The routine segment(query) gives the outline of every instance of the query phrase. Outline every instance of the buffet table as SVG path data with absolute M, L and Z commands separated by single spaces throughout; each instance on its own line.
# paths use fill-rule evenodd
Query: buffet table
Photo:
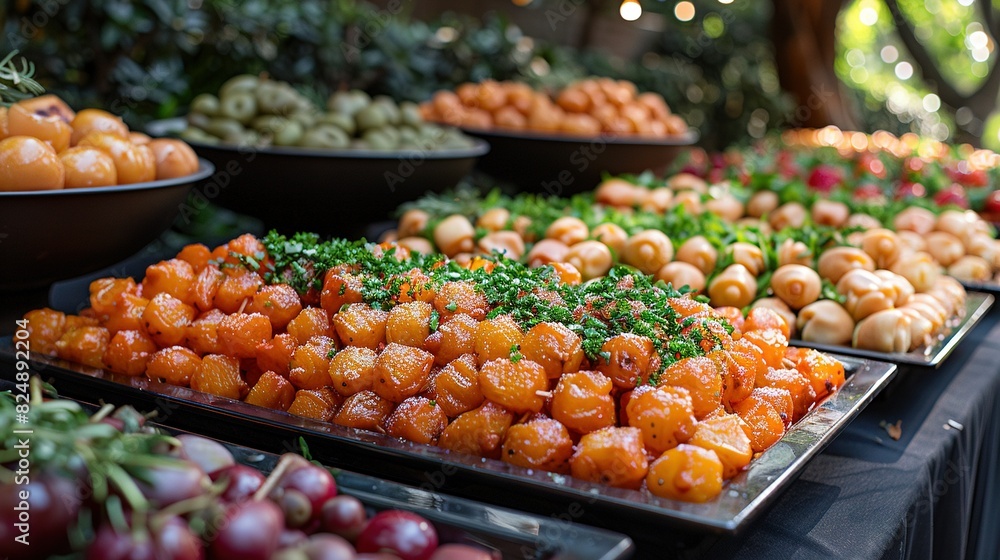
M 770 505 L 767 512 L 734 538 L 669 528 L 644 518 L 589 509 L 586 504 L 555 504 L 533 496 L 478 487 L 454 477 L 443 484 L 441 491 L 618 531 L 629 535 L 637 545 L 638 557 L 736 559 L 779 558 L 848 558 L 883 559 L 909 558 L 994 559 L 1000 543 L 1000 465 L 1000 309 L 993 309 L 939 370 L 903 367 L 894 382 L 821 454 L 812 460 L 799 479 Z M 88 280 L 103 273 L 95 273 L 87 278 L 60 284 L 49 295 L 53 306 L 72 313 L 86 297 Z M 116 274 L 141 276 L 145 265 L 171 254 L 173 246 L 155 245 L 111 270 Z M 384 465 L 385 476 L 411 482 L 420 475 L 404 466 Z M 893 440 L 884 426 L 901 421 L 901 438 Z M 25 309 L 38 304 L 33 301 L 6 301 L 8 308 Z M 236 434 L 217 434 L 225 439 Z

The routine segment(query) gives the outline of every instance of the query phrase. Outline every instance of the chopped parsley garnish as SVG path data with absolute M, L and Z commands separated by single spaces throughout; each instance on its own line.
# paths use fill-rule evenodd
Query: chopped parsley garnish
M 437 292 L 446 282 L 467 281 L 486 299 L 489 306 L 488 319 L 508 315 L 525 331 L 540 323 L 550 322 L 562 324 L 581 337 L 583 350 L 590 362 L 609 361 L 610 355 L 601 349 L 608 339 L 619 334 L 629 333 L 650 338 L 659 357 L 657 370 L 650 375 L 653 380 L 670 364 L 685 357 L 704 355 L 703 345 L 703 339 L 714 331 L 704 323 L 716 322 L 729 333 L 733 328 L 722 319 L 698 318 L 699 328 L 691 328 L 693 321 L 681 321 L 669 300 L 684 294 L 668 286 L 653 283 L 651 278 L 627 267 L 616 266 L 606 276 L 581 285 L 562 284 L 551 266 L 533 268 L 499 255 L 485 257 L 492 265 L 470 270 L 440 256 L 408 255 L 361 241 L 330 240 L 325 242 L 311 234 L 298 234 L 290 238 L 271 232 L 262 240 L 269 254 L 262 267 L 267 283 L 288 283 L 301 294 L 320 288 L 327 272 L 333 268 L 343 275 L 352 275 L 360 280 L 362 300 L 374 309 L 388 310 L 403 301 L 412 301 L 424 288 Z M 438 311 L 433 310 L 430 319 L 430 329 L 435 332 L 441 323 Z M 513 362 L 523 357 L 516 344 L 509 353 Z M 450 301 L 443 307 L 452 313 L 458 310 L 458 302 Z

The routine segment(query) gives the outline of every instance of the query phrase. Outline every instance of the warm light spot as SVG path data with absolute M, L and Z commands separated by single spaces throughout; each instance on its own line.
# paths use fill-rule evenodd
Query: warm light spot
M 980 29 L 969 34 L 966 40 L 969 48 L 972 49 L 978 49 L 985 48 L 989 41 L 987 34 Z
M 860 10 L 859 16 L 861 23 L 867 26 L 872 26 L 876 24 L 879 18 L 878 13 L 874 8 L 870 7 L 865 7 Z
M 687 21 L 691 21 L 694 17 L 696 12 L 694 4 L 689 1 L 683 1 L 676 4 L 674 11 L 675 16 L 678 20 L 686 22 Z
M 533 0 L 512 0 L 512 3 L 518 6 L 526 6 L 530 4 Z
M 623 19 L 627 21 L 636 21 L 642 14 L 642 8 L 640 4 L 637 0 L 623 0 L 620 6 L 620 14 Z

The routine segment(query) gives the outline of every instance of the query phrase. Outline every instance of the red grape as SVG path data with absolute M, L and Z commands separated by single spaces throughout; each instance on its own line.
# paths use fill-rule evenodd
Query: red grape
M 217 481 L 223 478 L 227 478 L 229 482 L 220 497 L 224 500 L 230 502 L 241 502 L 251 498 L 264 482 L 265 478 L 259 471 L 251 467 L 243 465 L 234 465 L 211 473 L 212 482 Z
M 310 560 L 352 560 L 356 557 L 354 548 L 348 541 L 341 537 L 335 535 L 325 534 L 319 534 L 311 537 L 305 547 L 305 552 Z
M 325 502 L 321 511 L 322 527 L 325 531 L 339 535 L 351 541 L 355 541 L 367 522 L 367 513 L 363 505 L 356 497 L 345 495 L 339 495 Z
M 76 522 L 81 505 L 77 486 L 69 479 L 44 474 L 32 479 L 27 485 L 0 484 L 0 542 L 5 543 L 5 554 L 12 558 L 32 558 L 68 552 L 67 528 Z M 26 520 L 30 528 L 29 545 L 25 546 L 15 543 L 14 538 L 23 533 L 14 526 Z M 20 492 L 27 492 L 28 498 L 25 505 L 20 498 Z
M 431 557 L 431 560 L 492 560 L 500 558 L 500 554 L 494 554 L 487 550 L 473 546 L 458 544 L 444 544 L 437 549 Z
M 438 546 L 438 538 L 434 527 L 424 518 L 414 513 L 396 510 L 382 511 L 372 517 L 357 539 L 357 552 L 368 552 L 391 551 L 405 560 L 428 560 Z
M 278 547 L 284 526 L 284 521 L 281 509 L 271 501 L 248 501 L 230 506 L 227 510 L 225 518 L 210 545 L 211 556 L 216 560 L 268 560 Z
M 336 483 L 332 475 L 325 469 L 311 464 L 307 464 L 286 473 L 278 483 L 276 490 L 272 495 L 272 499 L 278 498 L 285 489 L 294 489 L 303 493 L 309 500 L 311 508 L 311 518 L 318 519 L 323 504 L 329 499 L 337 495 Z
M 139 481 L 139 485 L 146 497 L 155 505 L 162 507 L 204 494 L 210 485 L 210 479 L 195 462 L 183 460 L 181 465 L 166 464 L 148 468 L 144 477 L 145 481 Z
M 157 560 L 202 560 L 204 556 L 204 549 L 201 541 L 191 530 L 186 522 L 180 517 L 174 516 L 167 519 L 165 523 L 154 532 L 153 537 L 156 556 Z
M 286 488 L 278 499 L 277 502 L 284 512 L 285 520 L 287 526 L 293 528 L 301 527 L 308 523 L 312 518 L 313 512 L 309 498 L 302 492 L 293 488 Z
M 136 533 L 129 531 L 123 534 L 116 532 L 110 524 L 104 524 L 97 531 L 94 539 L 86 549 L 86 560 L 158 560 L 152 540 L 147 533 L 141 532 Z

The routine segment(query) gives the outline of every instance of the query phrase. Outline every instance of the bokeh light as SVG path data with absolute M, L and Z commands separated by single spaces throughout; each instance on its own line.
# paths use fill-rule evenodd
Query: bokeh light
M 620 6 L 620 14 L 623 19 L 627 21 L 636 21 L 642 14 L 642 8 L 640 4 L 637 0 L 623 0 Z
M 683 22 L 691 21 L 694 18 L 696 11 L 694 4 L 689 1 L 683 1 L 676 4 L 674 11 L 674 14 L 677 19 Z

